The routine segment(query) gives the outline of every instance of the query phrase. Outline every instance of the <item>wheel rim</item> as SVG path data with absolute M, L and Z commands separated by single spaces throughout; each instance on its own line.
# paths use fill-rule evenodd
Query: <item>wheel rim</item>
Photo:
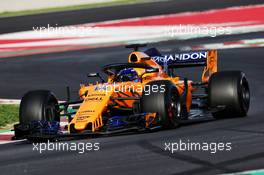
M 55 118 L 56 114 L 56 110 L 54 105 L 52 104 L 53 105 L 48 105 L 46 108 L 46 117 L 47 121 L 51 121 L 55 120 L 56 116 Z
M 247 81 L 243 78 L 241 82 L 241 86 L 242 100 L 242 104 L 246 112 L 248 110 L 250 101 L 250 94 L 249 87 Z
M 180 109 L 181 107 L 177 102 L 177 98 L 175 94 L 173 92 L 172 98 L 171 96 L 171 101 L 168 107 L 168 117 L 170 121 L 171 121 L 174 125 L 176 121 L 178 116 L 178 112 L 182 109 Z
M 45 106 L 45 112 L 46 120 L 49 121 L 57 121 L 58 119 L 58 114 L 57 103 L 53 100 L 55 99 L 51 99 L 48 103 L 49 104 Z

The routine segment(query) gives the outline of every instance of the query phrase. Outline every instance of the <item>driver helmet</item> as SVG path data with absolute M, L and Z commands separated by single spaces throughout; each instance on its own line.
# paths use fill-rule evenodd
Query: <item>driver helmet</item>
M 122 69 L 119 73 L 118 76 L 120 77 L 119 80 L 120 81 L 130 81 L 139 82 L 140 80 L 137 72 L 132 68 L 124 68 L 126 69 Z

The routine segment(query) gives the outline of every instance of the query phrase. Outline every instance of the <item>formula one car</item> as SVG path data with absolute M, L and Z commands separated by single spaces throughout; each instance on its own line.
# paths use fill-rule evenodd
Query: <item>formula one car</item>
M 97 77 L 102 81 L 87 85 L 80 84 L 79 96 L 80 100 L 76 101 L 68 101 L 59 103 L 55 95 L 51 92 L 47 90 L 43 90 L 31 91 L 25 94 L 21 100 L 19 118 L 19 124 L 14 125 L 15 134 L 14 139 L 51 136 L 58 137 L 85 135 L 100 135 L 118 133 L 128 131 L 150 131 L 162 128 L 174 128 L 185 122 L 197 121 L 208 118 L 214 118 L 218 119 L 225 118 L 246 116 L 250 105 L 250 95 L 248 82 L 243 72 L 239 71 L 217 71 L 217 50 L 203 51 L 195 51 L 183 53 L 162 55 L 156 48 L 151 48 L 141 52 L 137 50 L 144 45 L 134 44 L 126 47 L 135 49 L 129 54 L 127 63 L 110 64 L 103 67 L 102 71 L 107 75 L 107 81 L 98 73 L 89 73 L 87 77 Z M 178 76 L 181 72 L 181 68 L 203 66 L 201 81 L 197 82 Z M 61 132 L 60 125 L 60 118 L 65 115 L 68 119 L 67 132 Z

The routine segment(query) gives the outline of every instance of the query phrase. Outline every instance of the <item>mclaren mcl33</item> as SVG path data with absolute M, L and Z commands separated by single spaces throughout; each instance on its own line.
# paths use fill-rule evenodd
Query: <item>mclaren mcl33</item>
M 75 101 L 68 100 L 64 102 L 59 103 L 56 97 L 51 91 L 45 90 L 38 90 L 27 92 L 23 97 L 20 104 L 19 123 L 14 125 L 15 139 L 40 137 L 40 138 L 96 135 L 100 135 L 118 133 L 128 131 L 151 131 L 157 129 L 175 128 L 179 126 L 183 123 L 208 119 L 216 119 L 246 116 L 250 105 L 250 94 L 248 82 L 244 73 L 240 71 L 217 71 L 217 50 L 203 51 L 195 51 L 182 53 L 162 55 L 156 48 L 151 48 L 141 52 L 138 48 L 145 45 L 134 44 L 126 47 L 135 49 L 129 54 L 127 63 L 108 64 L 101 69 L 107 76 L 106 80 L 98 73 L 89 73 L 87 77 L 97 77 L 98 81 L 87 85 L 81 84 L 78 96 L 79 100 Z M 193 67 L 201 66 L 201 80 L 197 82 L 191 80 L 186 77 L 180 77 L 182 68 Z M 60 125 L 60 117 L 67 117 L 68 125 L 66 125 L 66 131 L 62 132 Z

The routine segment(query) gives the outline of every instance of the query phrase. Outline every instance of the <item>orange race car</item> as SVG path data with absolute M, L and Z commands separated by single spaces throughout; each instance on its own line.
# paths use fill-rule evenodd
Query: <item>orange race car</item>
M 143 52 L 138 51 L 139 47 L 146 45 L 138 44 L 128 45 L 127 48 L 134 48 L 134 50 L 128 57 L 128 63 L 124 63 L 112 64 L 104 66 L 102 70 L 108 76 L 105 81 L 99 73 L 89 73 L 87 77 L 97 77 L 102 81 L 87 85 L 81 84 L 79 92 L 80 101 L 70 101 L 59 103 L 57 99 L 53 93 L 47 90 L 30 91 L 23 96 L 20 107 L 19 124 L 14 125 L 15 134 L 14 139 L 29 138 L 36 138 L 62 137 L 69 136 L 110 134 L 128 131 L 149 131 L 161 128 L 173 128 L 178 126 L 182 123 L 193 121 L 216 118 L 239 117 L 246 116 L 249 108 L 250 100 L 249 86 L 244 73 L 240 71 L 217 71 L 217 50 L 205 51 L 198 51 L 174 54 L 163 55 L 155 48 L 148 49 Z M 203 69 L 200 82 L 196 82 L 179 76 L 180 68 L 202 66 Z M 67 126 L 68 132 L 61 132 L 60 127 L 60 116 L 67 116 L 69 122 Z

